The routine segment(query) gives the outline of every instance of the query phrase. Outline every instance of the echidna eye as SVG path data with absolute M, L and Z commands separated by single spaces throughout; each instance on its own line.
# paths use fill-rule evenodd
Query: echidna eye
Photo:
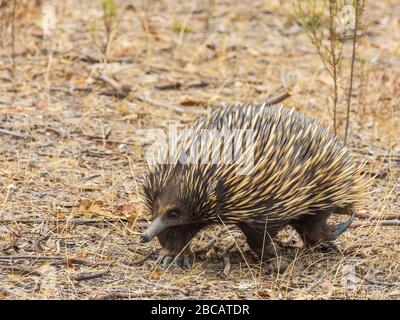
M 171 219 L 176 219 L 180 217 L 178 216 L 180 216 L 178 212 L 174 211 L 170 211 L 168 214 L 168 218 Z

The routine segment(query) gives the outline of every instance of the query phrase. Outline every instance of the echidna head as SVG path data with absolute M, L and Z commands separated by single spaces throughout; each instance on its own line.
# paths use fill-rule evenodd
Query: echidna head
M 163 188 L 156 196 L 152 202 L 151 208 L 153 221 L 146 231 L 141 235 L 140 240 L 142 242 L 148 242 L 160 233 L 170 227 L 190 223 L 190 213 L 188 208 L 185 204 L 183 200 L 178 197 L 177 191 L 177 187 L 170 184 Z
M 180 169 L 171 174 L 169 170 L 167 175 L 160 166 L 156 171 L 150 173 L 144 185 L 144 196 L 147 208 L 152 213 L 152 223 L 144 233 L 140 237 L 140 242 L 148 242 L 162 232 L 170 227 L 200 222 L 208 218 L 210 199 L 206 181 L 201 179 L 202 175 L 191 168 Z

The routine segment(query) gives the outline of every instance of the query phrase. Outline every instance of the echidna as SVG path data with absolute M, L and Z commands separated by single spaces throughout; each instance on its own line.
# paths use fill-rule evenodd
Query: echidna
M 187 250 L 188 244 L 198 231 L 211 224 L 235 224 L 242 230 L 251 249 L 262 259 L 271 256 L 272 240 L 283 227 L 290 225 L 298 231 L 306 244 L 311 245 L 335 239 L 349 227 L 354 217 L 354 211 L 363 203 L 367 186 L 358 166 L 352 160 L 346 147 L 320 123 L 293 110 L 265 105 L 234 105 L 217 109 L 196 121 L 191 134 L 183 136 L 175 148 L 171 147 L 159 153 L 158 162 L 151 165 L 144 182 L 143 193 L 146 205 L 152 215 L 152 223 L 139 239 L 146 243 L 156 236 L 164 250 L 164 256 L 176 256 Z M 335 225 L 328 224 L 327 220 L 331 214 L 351 214 L 348 221 Z M 223 161 L 233 155 L 233 161 Z M 219 161 L 215 161 L 215 155 L 220 155 Z

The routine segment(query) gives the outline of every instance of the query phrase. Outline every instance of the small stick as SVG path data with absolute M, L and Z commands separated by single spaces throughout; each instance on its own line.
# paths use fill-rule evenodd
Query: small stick
M 21 255 L 2 255 L 1 257 L 0 255 L 0 260 L 12 260 L 27 259 L 46 260 L 52 260 L 63 259 L 67 259 L 66 257 L 58 256 L 45 256 Z
M 351 224 L 350 227 L 351 228 L 365 227 L 372 226 L 400 226 L 400 220 L 386 220 L 384 221 L 371 221 L 367 223 L 356 222 Z
M 306 292 L 310 293 L 315 287 L 322 283 L 324 279 L 321 277 L 316 277 L 313 283 L 312 283 L 306 288 Z
M 111 140 L 107 138 L 104 140 L 109 143 L 121 144 L 132 145 L 136 145 L 136 144 L 132 142 L 128 142 L 117 140 Z M 104 139 L 104 137 L 92 135 L 84 134 L 83 134 L 80 136 L 87 138 L 96 140 L 100 140 L 103 141 Z
M 64 262 L 68 262 L 68 261 L 74 264 L 92 265 L 92 263 L 81 259 L 73 258 L 69 258 L 61 256 L 40 256 L 34 255 L 36 256 L 30 255 L 13 255 L 15 256 L 9 255 L 2 255 L 4 256 L 0 256 L 0 260 L 6 260 L 10 261 L 17 260 L 25 260 L 29 259 L 38 260 L 57 260 L 64 263 Z
M 182 86 L 182 84 L 178 82 L 175 83 L 174 83 L 163 85 L 156 85 L 155 87 L 156 89 L 161 91 L 170 90 L 179 90 Z
M 194 89 L 207 87 L 210 84 L 206 82 L 200 82 L 198 83 L 194 83 L 187 86 L 188 89 Z
M 121 87 L 119 83 L 105 74 L 106 73 L 101 73 L 98 78 L 99 79 L 103 81 L 109 85 L 114 89 L 117 91 L 121 91 Z
M 97 78 L 103 81 L 109 85 L 114 89 L 117 91 L 118 97 L 122 99 L 129 95 L 132 89 L 129 85 L 121 85 L 115 80 L 111 78 L 104 73 L 101 73 L 99 77 Z
M 360 213 L 356 213 L 356 217 L 362 219 L 371 219 L 369 218 L 376 220 L 391 220 L 400 219 L 400 214 L 391 214 L 383 216 L 374 214 Z
M 182 107 L 174 106 L 169 104 L 165 104 L 152 100 L 139 96 L 137 96 L 136 99 L 137 100 L 144 103 L 152 105 L 157 107 L 162 108 L 168 109 L 171 108 L 176 112 L 180 114 L 181 113 L 185 112 L 185 109 L 181 108 Z
M 392 282 L 394 283 L 386 282 L 378 281 L 370 279 L 365 278 L 364 280 L 369 283 L 378 285 L 389 286 L 400 286 L 400 283 L 398 282 Z
M 375 243 L 370 243 L 363 241 L 365 242 L 360 243 L 356 243 L 350 246 L 345 249 L 345 252 L 351 253 L 358 249 L 365 248 L 378 245 L 377 244 Z M 392 241 L 390 244 L 391 246 L 400 245 L 400 240 L 396 241 Z M 389 244 L 386 242 L 382 242 L 384 243 L 381 243 L 377 246 L 382 247 L 387 247 Z M 356 251 L 355 252 L 355 253 L 360 254 L 360 252 Z
M 37 219 L 0 219 L 0 224 L 23 223 L 40 223 L 44 222 L 53 223 L 68 223 L 76 225 L 91 225 L 108 223 L 123 222 L 128 222 L 128 218 L 120 218 L 110 219 L 112 218 L 104 219 L 45 219 L 39 218 Z M 137 222 L 134 226 L 143 227 L 147 227 L 149 223 L 145 222 Z
M 228 247 L 224 249 L 223 253 L 223 257 L 224 267 L 223 274 L 226 276 L 224 277 L 229 277 L 229 276 L 231 269 L 231 265 L 229 255 L 230 250 L 235 246 L 235 243 L 233 243 L 228 246 Z
M 24 275 L 30 275 L 41 276 L 42 274 L 34 270 L 27 268 L 19 266 L 11 265 L 4 265 L 0 264 L 0 268 L 6 270 L 8 270 L 12 272 L 16 272 L 20 273 Z
M 271 98 L 271 99 L 264 102 L 264 104 L 268 105 L 272 105 L 277 104 L 283 101 L 293 95 L 292 94 L 292 93 L 288 91 L 274 98 Z
M 157 283 L 154 282 L 146 279 L 142 277 L 140 277 L 139 276 L 138 281 L 150 285 L 154 287 L 159 287 L 165 290 L 172 290 L 177 291 L 181 293 L 186 296 L 188 295 L 188 291 L 182 288 L 169 285 L 170 284 L 163 284 L 158 281 Z M 157 293 L 156 295 L 158 295 Z
M 138 297 L 136 296 L 138 295 L 134 294 L 128 292 L 118 291 L 116 292 L 112 292 L 103 294 L 98 296 L 94 296 L 93 299 L 98 300 L 104 300 L 121 299 L 126 299 Z
M 130 299 L 137 298 L 152 297 L 155 295 L 159 296 L 162 295 L 168 295 L 169 293 L 160 291 L 162 292 L 157 293 L 153 291 L 148 292 L 139 292 L 119 291 L 115 291 L 113 292 L 105 293 L 101 295 L 95 295 L 92 299 L 99 300 L 120 299 Z
M 94 264 L 92 263 L 81 259 L 71 258 L 66 258 L 62 259 L 58 259 L 58 260 L 51 263 L 49 264 L 54 265 L 62 265 L 64 264 L 69 265 L 73 264 L 82 265 L 92 266 Z
M 0 133 L 7 135 L 9 135 L 13 137 L 22 139 L 26 139 L 27 137 L 21 134 L 13 132 L 12 131 L 0 128 Z
M 196 253 L 194 254 L 199 254 L 206 253 L 215 245 L 216 241 L 220 238 L 222 234 L 226 232 L 228 230 L 225 228 L 221 228 L 223 229 L 220 229 L 214 237 L 214 238 L 209 241 L 206 245 L 194 251 Z
M 144 262 L 145 262 L 154 254 L 159 251 L 159 249 L 155 249 L 157 250 L 154 250 L 147 254 L 144 258 L 134 261 L 132 264 L 136 266 L 140 266 L 144 264 Z
M 107 271 L 104 272 L 88 274 L 81 274 L 71 277 L 71 279 L 77 281 L 81 281 L 93 279 L 100 278 L 104 276 L 109 274 L 109 272 Z

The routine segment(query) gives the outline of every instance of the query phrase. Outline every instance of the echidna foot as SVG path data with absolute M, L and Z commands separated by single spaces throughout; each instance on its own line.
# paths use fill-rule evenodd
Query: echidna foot
M 185 250 L 185 251 L 180 253 L 176 253 L 166 249 L 162 249 L 157 259 L 157 263 L 161 264 L 162 266 L 167 267 L 171 265 L 172 264 L 181 268 L 187 268 L 187 269 L 191 268 L 194 262 L 194 257 L 193 253 L 189 250 Z
M 277 257 L 265 261 L 265 268 L 267 272 L 272 273 L 276 273 L 280 274 L 285 272 L 287 270 L 288 266 L 289 265 L 287 261 L 281 257 Z
M 338 252 L 339 250 L 336 244 L 330 241 L 324 241 L 326 242 L 321 242 L 314 244 L 307 244 L 306 247 L 308 247 L 313 250 L 317 250 L 323 252 Z

